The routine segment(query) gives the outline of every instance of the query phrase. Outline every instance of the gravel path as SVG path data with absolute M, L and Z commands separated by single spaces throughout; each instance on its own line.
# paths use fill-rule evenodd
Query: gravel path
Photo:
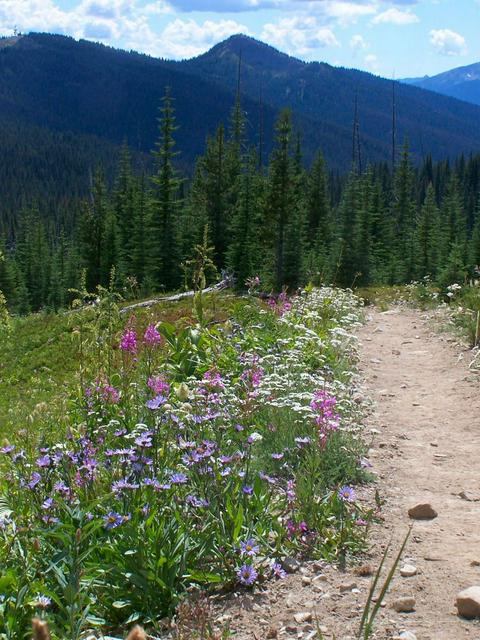
M 413 530 L 400 566 L 413 575 L 403 577 L 398 570 L 377 620 L 374 639 L 403 638 L 407 640 L 480 640 L 480 621 L 467 621 L 458 617 L 454 604 L 458 591 L 480 583 L 480 381 L 468 369 L 468 360 L 453 339 L 433 332 L 431 320 L 420 312 L 403 308 L 386 311 L 368 310 L 368 321 L 360 331 L 360 372 L 364 380 L 363 394 L 373 400 L 373 410 L 367 426 L 374 434 L 369 456 L 379 483 L 359 491 L 364 498 L 373 502 L 375 487 L 384 502 L 382 509 L 383 522 L 372 531 L 372 548 L 368 563 L 376 568 L 387 543 L 392 541 L 392 550 L 398 549 L 412 521 Z M 312 640 L 317 637 L 315 617 L 320 623 L 324 639 L 354 640 L 372 578 L 358 576 L 352 568 L 343 573 L 320 563 L 306 563 L 298 572 L 256 594 L 242 594 L 218 604 L 219 623 L 229 625 L 237 638 L 262 640 L 268 638 Z M 430 503 L 439 516 L 423 521 L 409 519 L 408 510 L 419 503 Z M 414 597 L 414 611 L 399 614 L 392 606 L 398 599 Z

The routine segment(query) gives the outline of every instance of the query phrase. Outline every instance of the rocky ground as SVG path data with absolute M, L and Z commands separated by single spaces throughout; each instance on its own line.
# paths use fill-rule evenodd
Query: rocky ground
M 402 308 L 384 312 L 370 310 L 367 323 L 361 330 L 361 371 L 364 381 L 363 394 L 373 400 L 373 410 L 367 428 L 373 433 L 370 457 L 378 482 L 364 491 L 364 499 L 371 500 L 376 487 L 384 503 L 382 509 L 383 522 L 372 531 L 372 548 L 364 564 L 377 566 L 387 543 L 391 541 L 393 550 L 398 550 L 411 523 L 413 530 L 398 570 L 377 618 L 374 638 L 403 638 L 407 640 L 480 640 L 480 622 L 459 617 L 455 603 L 460 591 L 480 584 L 480 380 L 468 368 L 468 358 L 454 339 L 433 331 L 431 318 L 421 312 Z M 321 563 L 312 562 L 296 567 L 286 579 L 268 585 L 264 592 L 242 594 L 215 605 L 218 624 L 229 626 L 238 639 L 295 638 L 306 640 L 317 638 L 343 640 L 354 639 L 372 578 L 367 567 L 350 567 L 344 573 Z M 464 600 L 465 613 L 480 613 L 480 590 L 469 592 Z M 408 511 L 418 505 L 431 505 L 416 512 Z

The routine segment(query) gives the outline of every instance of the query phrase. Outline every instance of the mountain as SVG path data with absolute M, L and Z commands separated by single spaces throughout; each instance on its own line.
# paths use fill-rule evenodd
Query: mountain
M 116 160 L 120 146 L 127 141 L 138 161 L 146 163 L 157 138 L 158 109 L 166 86 L 171 87 L 179 127 L 176 136 L 180 167 L 190 173 L 197 156 L 203 152 L 206 135 L 212 135 L 220 122 L 228 123 L 237 92 L 238 70 L 240 65 L 242 105 L 246 115 L 248 141 L 258 145 L 260 121 L 264 123 L 264 151 L 267 155 L 273 147 L 275 118 L 283 107 L 292 107 L 296 125 L 302 136 L 305 162 L 310 162 L 317 149 L 322 149 L 331 168 L 345 171 L 350 167 L 352 152 L 352 125 L 355 96 L 358 102 L 362 163 L 389 160 L 391 156 L 392 81 L 356 70 L 335 67 L 321 62 L 305 63 L 247 36 L 234 36 L 194 59 L 179 62 L 165 60 L 59 35 L 33 33 L 25 36 L 0 39 L 0 125 L 9 135 L 0 135 L 0 157 L 13 159 L 1 172 L 0 215 L 7 202 L 15 202 L 46 191 L 63 195 L 70 188 L 77 193 L 87 192 L 91 172 L 100 161 L 110 167 Z M 415 159 L 427 153 L 438 159 L 478 150 L 480 146 L 480 108 L 406 84 L 396 83 L 398 142 L 407 136 Z M 60 182 L 63 186 L 56 191 L 49 185 Z
M 436 92 L 478 105 L 480 105 L 480 62 L 465 66 L 456 68 L 434 76 L 426 76 L 422 78 L 405 78 L 402 82 Z

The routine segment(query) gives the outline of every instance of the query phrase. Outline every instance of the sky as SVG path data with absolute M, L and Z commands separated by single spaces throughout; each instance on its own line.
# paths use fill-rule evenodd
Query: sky
M 217 43 L 234 34 L 243 33 L 264 41 L 283 51 L 307 61 L 323 61 L 335 65 L 363 69 L 382 76 L 399 78 L 433 75 L 452 68 L 480 61 L 480 0 L 0 0 L 0 35 L 10 35 L 16 30 L 22 33 L 37 31 L 63 34 L 99 42 L 119 48 L 139 51 L 157 57 L 180 59 L 201 54 Z

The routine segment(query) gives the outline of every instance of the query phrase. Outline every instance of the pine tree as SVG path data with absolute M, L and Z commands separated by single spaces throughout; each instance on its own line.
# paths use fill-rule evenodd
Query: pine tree
M 267 251 L 266 260 L 266 276 L 269 277 L 274 288 L 279 291 L 284 285 L 296 287 L 294 274 L 286 272 L 286 235 L 291 228 L 291 217 L 295 204 L 294 200 L 295 184 L 292 160 L 290 155 L 292 127 L 290 110 L 284 110 L 280 115 L 276 125 L 276 145 L 270 160 L 266 207 L 265 225 L 264 232 Z
M 430 184 L 427 188 L 425 200 L 417 219 L 415 235 L 416 278 L 421 278 L 428 276 L 435 277 L 437 271 L 439 230 L 439 215 L 433 186 Z
M 234 274 L 238 288 L 243 288 L 247 278 L 257 275 L 262 267 L 262 249 L 260 244 L 261 228 L 261 222 L 260 213 L 263 208 L 264 186 L 262 177 L 258 171 L 258 155 L 252 150 L 240 180 L 239 193 L 231 225 L 230 242 L 227 254 L 227 266 Z
M 178 230 L 180 202 L 179 197 L 179 190 L 181 181 L 174 166 L 174 160 L 178 153 L 174 149 L 175 145 L 174 134 L 178 128 L 175 123 L 175 117 L 172 98 L 167 87 L 160 110 L 159 125 L 159 138 L 154 152 L 155 164 L 155 172 L 152 178 L 153 188 L 150 200 L 150 214 L 149 247 L 150 273 L 155 287 L 170 290 L 177 288 L 181 281 L 181 275 L 179 271 L 179 245 Z
M 414 224 L 416 212 L 416 207 L 413 195 L 414 191 L 414 172 L 410 161 L 410 157 L 407 140 L 405 141 L 401 158 L 397 166 L 394 178 L 394 187 L 392 207 L 392 215 L 394 223 L 395 238 L 394 255 L 394 283 L 410 282 L 414 276 L 415 272 L 414 237 Z

